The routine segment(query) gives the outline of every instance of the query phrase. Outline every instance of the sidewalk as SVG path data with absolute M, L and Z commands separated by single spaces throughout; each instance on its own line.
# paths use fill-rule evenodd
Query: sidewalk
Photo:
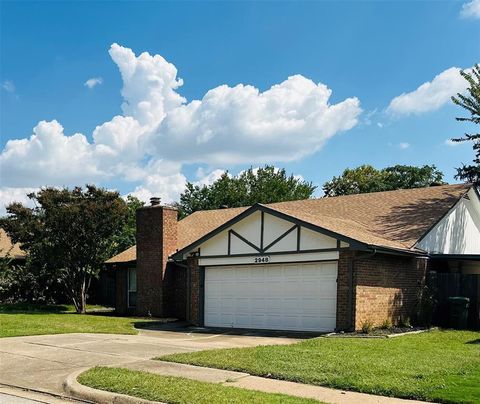
M 219 383 L 225 385 L 271 393 L 281 393 L 300 397 L 316 399 L 323 402 L 335 404 L 382 404 L 418 404 L 424 402 L 418 401 L 401 399 L 339 390 L 323 387 L 254 376 L 245 373 L 200 367 L 189 365 L 153 360 L 147 360 L 120 365 L 121 367 L 133 370 L 139 370 L 158 374 L 160 375 L 182 377 L 206 382 Z

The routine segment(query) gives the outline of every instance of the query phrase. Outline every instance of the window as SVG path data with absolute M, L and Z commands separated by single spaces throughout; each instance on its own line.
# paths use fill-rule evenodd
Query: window
M 128 284 L 127 288 L 128 296 L 128 307 L 136 307 L 137 299 L 137 281 L 136 268 L 129 268 L 128 271 Z

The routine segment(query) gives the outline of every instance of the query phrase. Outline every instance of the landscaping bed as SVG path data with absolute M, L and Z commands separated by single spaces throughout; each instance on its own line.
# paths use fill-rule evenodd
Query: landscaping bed
M 436 328 L 429 329 L 424 327 L 406 327 L 394 326 L 396 327 L 384 328 L 376 328 L 368 332 L 358 331 L 350 332 L 346 332 L 332 333 L 326 336 L 328 337 L 339 338 L 345 337 L 354 338 L 384 338 L 397 336 L 409 334 L 413 334 L 430 331 L 436 330 Z
M 171 403 L 192 404 L 242 404 L 247 403 L 270 404 L 309 404 L 318 403 L 318 401 L 279 394 L 266 393 L 213 383 L 202 382 L 184 378 L 159 375 L 141 371 L 135 371 L 119 368 L 95 367 L 81 374 L 77 379 L 79 383 L 92 388 L 128 395 L 147 400 Z
M 314 338 L 296 344 L 215 350 L 164 356 L 158 359 L 169 361 L 246 372 L 254 375 L 381 395 L 449 403 L 466 403 L 471 404 L 480 402 L 480 332 L 467 331 L 437 330 L 429 332 L 392 338 Z

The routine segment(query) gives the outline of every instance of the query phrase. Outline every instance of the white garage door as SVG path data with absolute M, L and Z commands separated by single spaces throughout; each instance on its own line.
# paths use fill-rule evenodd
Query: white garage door
M 252 328 L 265 329 L 311 331 L 331 331 L 335 329 L 336 321 L 337 262 L 326 262 L 324 263 L 292 264 L 270 264 L 266 265 L 207 267 L 205 271 L 205 325 L 215 327 Z

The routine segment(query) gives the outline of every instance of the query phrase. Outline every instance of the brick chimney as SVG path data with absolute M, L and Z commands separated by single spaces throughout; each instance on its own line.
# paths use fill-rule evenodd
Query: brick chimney
M 164 302 L 165 290 L 165 274 L 168 258 L 177 249 L 177 209 L 166 206 L 161 206 L 159 198 L 151 198 L 151 206 L 143 207 L 137 210 L 136 217 L 137 266 L 137 315 L 165 316 Z

